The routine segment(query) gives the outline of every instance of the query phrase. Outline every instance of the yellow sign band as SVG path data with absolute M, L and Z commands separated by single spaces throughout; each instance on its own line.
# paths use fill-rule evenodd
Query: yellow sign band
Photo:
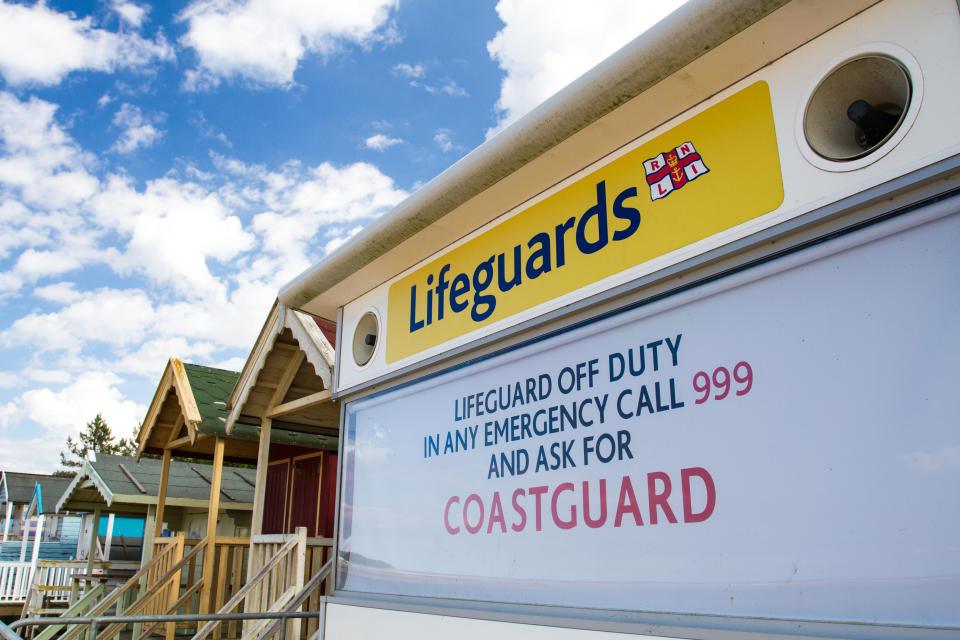
M 778 208 L 784 197 L 769 91 L 765 82 L 757 82 L 489 229 L 392 284 L 389 288 L 386 357 L 389 364 L 726 230 Z

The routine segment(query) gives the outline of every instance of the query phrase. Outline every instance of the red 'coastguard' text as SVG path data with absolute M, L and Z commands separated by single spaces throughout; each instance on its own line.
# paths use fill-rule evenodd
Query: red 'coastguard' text
M 518 488 L 509 495 L 496 491 L 486 499 L 475 493 L 464 496 L 451 496 L 443 509 L 443 524 L 449 534 L 508 533 L 525 531 L 529 526 L 540 532 L 545 526 L 565 530 L 584 526 L 589 528 L 656 525 L 663 523 L 694 523 L 706 521 L 712 514 L 716 505 L 716 488 L 712 475 L 703 467 L 691 467 L 680 470 L 680 496 L 671 497 L 675 486 L 667 473 L 660 471 L 647 473 L 645 478 L 626 476 L 612 482 L 602 479 Z M 701 497 L 694 505 L 694 493 Z

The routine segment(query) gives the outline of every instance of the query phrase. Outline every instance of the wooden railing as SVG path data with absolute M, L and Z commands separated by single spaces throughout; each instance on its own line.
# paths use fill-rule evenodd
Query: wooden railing
M 185 539 L 183 535 L 155 540 L 152 560 L 126 582 L 89 608 L 86 615 L 157 615 L 202 612 L 201 594 L 209 594 L 212 610 L 222 613 L 238 611 L 255 612 L 306 610 L 319 605 L 319 598 L 332 587 L 330 575 L 332 538 L 307 538 L 305 529 L 301 528 L 294 534 L 257 536 L 252 538 L 215 537 L 213 584 L 204 590 L 202 564 L 207 541 Z M 195 638 L 221 640 L 225 637 L 263 640 L 276 634 L 280 629 L 278 621 L 259 621 L 242 625 L 238 622 L 211 622 L 198 629 L 196 623 L 147 623 L 133 625 L 132 640 L 159 635 L 171 640 L 177 635 L 196 632 Z M 288 622 L 288 637 L 292 640 L 308 638 L 316 628 L 317 620 L 297 621 Z M 115 640 L 127 625 L 117 623 L 103 628 L 95 640 Z M 59 640 L 77 640 L 84 628 L 75 626 L 65 632 Z
M 268 579 L 264 577 L 252 591 L 245 610 L 251 612 L 282 611 L 292 611 L 304 606 L 308 610 L 319 605 L 319 597 L 332 587 L 332 582 L 324 577 L 323 566 L 330 556 L 333 540 L 329 538 L 308 538 L 304 528 L 298 528 L 295 534 L 279 534 L 255 536 L 251 541 L 251 569 L 256 570 L 270 560 L 284 557 L 282 549 L 291 539 L 298 543 L 296 555 L 287 551 L 286 559 L 293 562 L 292 572 L 275 571 Z M 263 639 L 273 635 L 279 630 L 279 623 L 262 621 L 248 626 L 244 634 L 244 640 Z M 308 619 L 305 624 L 300 620 L 289 621 L 287 637 L 292 640 L 309 638 L 317 624 L 315 619 Z
M 84 573 L 87 568 L 87 563 L 83 561 L 48 561 L 40 560 L 38 564 L 32 583 L 30 596 L 27 603 L 28 608 L 31 604 L 39 605 L 44 601 L 63 604 L 78 596 L 82 595 L 84 588 L 74 579 L 75 575 Z M 73 585 L 78 584 L 78 589 L 74 592 Z M 35 598 L 41 602 L 32 603 Z
M 89 616 L 107 615 L 113 608 L 115 614 L 132 616 L 200 613 L 203 609 L 200 600 L 204 591 L 202 563 L 207 540 L 185 539 L 182 533 L 175 537 L 157 539 L 154 544 L 152 560 L 123 585 L 112 592 L 88 612 Z M 215 562 L 214 581 L 208 594 L 213 602 L 229 600 L 243 585 L 249 538 L 216 537 L 215 542 Z M 197 623 L 172 623 L 133 624 L 132 639 L 136 640 L 160 633 L 168 640 L 183 632 L 192 633 L 196 631 Z M 97 640 L 115 640 L 127 625 L 118 623 L 105 627 L 97 636 Z M 74 640 L 84 629 L 75 627 L 62 636 L 61 640 Z
M 171 573 L 175 565 L 183 558 L 184 548 L 187 543 L 182 532 L 174 537 L 156 538 L 153 543 L 150 566 L 145 575 L 141 578 L 139 586 L 141 594 L 148 592 L 151 588 L 163 582 L 163 586 L 157 590 L 156 595 L 145 604 L 144 614 L 155 615 L 165 613 L 168 607 L 179 598 L 179 577 L 175 580 Z
M 29 589 L 32 566 L 32 562 L 0 562 L 0 604 L 15 603 L 21 603 L 25 601 Z
M 170 566 L 166 572 L 158 576 L 152 584 L 148 584 L 139 597 L 122 610 L 122 614 L 131 616 L 144 614 L 148 610 L 170 614 L 176 613 L 185 608 L 189 610 L 196 595 L 202 587 L 202 580 L 198 580 L 194 583 L 187 583 L 186 588 L 182 593 L 181 577 L 183 573 L 196 574 L 207 541 L 205 539 L 196 543 L 191 550 Z M 96 640 L 111 640 L 119 635 L 126 625 L 122 623 L 107 626 L 98 636 Z M 154 623 L 137 634 L 141 637 L 148 636 L 162 624 Z M 168 640 L 172 640 L 175 634 L 174 623 L 167 623 L 166 636 Z M 135 585 L 132 580 L 112 594 L 108 599 L 124 588 L 134 588 L 139 585 L 139 575 Z M 170 553 L 174 554 L 183 549 L 181 545 L 172 545 Z M 165 558 L 161 561 L 165 563 L 173 558 Z M 178 536 L 182 541 L 182 533 Z
M 112 581 L 105 577 L 98 580 L 98 575 L 111 576 L 114 586 L 122 579 L 124 574 L 129 575 L 135 572 L 140 564 L 136 562 L 94 562 L 90 567 L 86 561 L 68 560 L 39 560 L 25 598 L 23 617 L 38 615 L 58 615 L 65 606 L 71 605 L 90 591 L 97 582 L 103 583 Z M 94 575 L 84 575 L 89 568 Z
M 212 587 L 211 594 L 212 603 L 210 611 L 219 611 L 241 591 L 247 581 L 248 562 L 250 545 L 250 539 L 237 537 L 233 538 L 217 537 L 216 562 L 214 569 L 215 583 Z M 234 638 L 238 627 L 238 622 L 228 623 L 229 637 Z M 218 640 L 221 635 L 218 630 L 217 636 Z
M 62 617 L 81 616 L 86 615 L 89 610 L 93 607 L 101 596 L 105 588 L 104 583 L 99 583 L 86 590 L 82 597 L 70 605 L 67 609 L 62 612 Z M 51 625 L 42 630 L 38 635 L 34 636 L 33 640 L 53 640 L 63 628 L 63 625 Z M 32 615 L 26 614 L 22 617 L 32 617 Z
M 298 528 L 296 534 L 260 535 L 251 539 L 247 582 L 217 609 L 217 613 L 234 613 L 242 608 L 245 613 L 292 610 L 320 597 L 320 585 L 328 583 L 329 566 L 324 567 L 333 539 L 306 537 L 306 528 Z M 199 629 L 193 640 L 204 640 L 211 636 L 216 640 L 225 635 L 231 638 L 238 638 L 236 623 L 226 623 L 226 635 L 221 621 L 211 621 Z M 266 620 L 246 623 L 240 637 L 244 640 L 268 637 L 280 628 Z M 309 633 L 312 629 L 301 629 L 300 620 L 291 621 L 291 639 L 299 637 L 302 631 Z
M 121 600 L 138 587 L 141 579 L 154 567 L 154 563 L 159 562 L 158 558 L 154 557 L 149 563 L 138 571 L 125 583 L 113 591 L 86 612 L 91 617 L 107 615 L 111 608 L 117 609 L 116 613 L 123 613 L 123 604 Z M 73 640 L 86 631 L 84 626 L 73 626 L 61 636 L 59 640 Z
M 282 608 L 278 611 L 286 612 L 317 610 L 318 605 L 313 605 L 314 609 L 306 604 L 313 598 L 319 598 L 322 592 L 320 588 L 323 583 L 329 584 L 332 579 L 333 558 L 329 558 L 307 582 L 298 594 Z M 280 630 L 281 624 L 287 624 L 289 629 L 285 635 L 300 640 L 315 640 L 319 634 L 318 628 L 319 619 L 311 617 L 306 619 L 306 625 L 299 619 L 289 620 L 285 622 L 279 619 L 270 619 L 256 637 L 256 640 L 264 640 L 274 637 Z

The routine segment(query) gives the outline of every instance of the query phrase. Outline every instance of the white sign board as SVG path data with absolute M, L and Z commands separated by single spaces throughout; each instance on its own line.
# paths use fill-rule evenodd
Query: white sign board
M 347 405 L 341 517 L 341 590 L 613 609 L 948 626 L 960 625 L 960 395 L 956 387 L 960 350 L 960 214 L 923 222 L 923 211 L 815 247 L 648 305 L 628 310 L 473 364 Z

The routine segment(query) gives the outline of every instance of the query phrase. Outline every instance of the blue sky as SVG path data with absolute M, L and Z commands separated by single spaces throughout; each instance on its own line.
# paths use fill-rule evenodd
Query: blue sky
M 66 439 L 100 411 L 118 436 L 126 436 L 143 417 L 168 357 L 239 370 L 280 287 L 463 156 L 676 8 L 680 0 L 446 2 L 437 0 L 354 0 L 350 3 L 284 0 L 205 0 L 151 4 L 121 0 L 13 3 L 0 0 L 0 468 L 51 473 Z

